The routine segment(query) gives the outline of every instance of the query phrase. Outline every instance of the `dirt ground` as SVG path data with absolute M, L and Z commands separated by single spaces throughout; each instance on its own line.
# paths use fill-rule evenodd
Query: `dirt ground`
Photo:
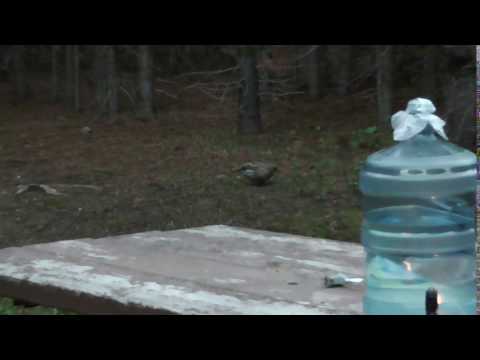
M 233 99 L 220 103 L 197 93 L 178 101 L 165 102 L 155 119 L 144 122 L 125 112 L 114 121 L 100 120 L 89 114 L 69 114 L 60 106 L 43 105 L 33 100 L 21 106 L 12 106 L 5 100 L 0 105 L 0 248 L 60 240 L 121 234 L 154 230 L 168 230 L 213 224 L 225 224 L 348 241 L 358 242 L 361 217 L 357 179 L 360 165 L 367 155 L 391 143 L 391 130 L 365 136 L 363 129 L 376 126 L 374 93 L 367 92 L 343 98 L 328 97 L 314 102 L 303 97 L 275 102 L 262 110 L 266 133 L 255 136 L 237 136 L 235 126 L 237 101 Z M 259 187 L 250 186 L 233 170 L 244 162 L 257 160 L 274 161 L 280 169 L 269 186 Z M 49 185 L 63 194 L 59 196 L 34 191 L 16 194 L 19 185 L 32 183 Z M 405 94 L 396 99 L 395 112 L 404 107 L 411 94 Z M 88 125 L 93 132 L 85 136 L 80 129 Z M 5 99 L 5 90 L 0 89 L 0 99 Z M 70 185 L 88 185 L 99 188 L 77 187 Z

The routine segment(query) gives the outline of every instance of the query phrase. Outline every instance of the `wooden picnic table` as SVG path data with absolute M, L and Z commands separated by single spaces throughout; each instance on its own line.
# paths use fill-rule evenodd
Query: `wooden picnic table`
M 364 251 L 359 244 L 219 225 L 164 232 L 157 231 L 93 239 L 79 239 L 20 247 L 0 249 L 0 296 L 6 296 L 38 304 L 66 309 L 81 313 L 143 314 L 317 314 L 362 314 L 362 285 L 352 285 L 336 288 L 324 288 L 324 276 L 340 273 L 363 278 Z

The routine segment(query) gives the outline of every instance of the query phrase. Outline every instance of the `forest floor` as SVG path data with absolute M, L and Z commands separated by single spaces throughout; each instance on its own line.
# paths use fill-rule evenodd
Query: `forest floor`
M 93 238 L 154 230 L 170 230 L 216 224 L 223 224 L 346 241 L 359 242 L 361 213 L 357 179 L 361 164 L 369 154 L 392 143 L 391 129 L 376 130 L 375 99 L 373 92 L 345 97 L 328 97 L 315 101 L 302 97 L 274 102 L 263 109 L 264 134 L 252 136 L 236 135 L 235 99 L 220 103 L 198 94 L 190 98 L 166 104 L 154 119 L 144 122 L 126 113 L 113 121 L 98 120 L 87 114 L 66 113 L 62 107 L 29 103 L 16 107 L 5 103 L 1 104 L 0 135 L 0 248 L 87 237 Z M 245 162 L 258 160 L 275 162 L 279 169 L 271 184 L 261 187 L 249 186 L 234 169 Z M 64 195 L 50 195 L 40 191 L 28 191 L 17 195 L 18 184 L 47 184 Z M 411 94 L 406 94 L 395 101 L 394 112 L 404 108 Z M 83 126 L 92 128 L 90 136 L 80 133 Z M 88 185 L 99 188 L 77 187 L 69 185 Z

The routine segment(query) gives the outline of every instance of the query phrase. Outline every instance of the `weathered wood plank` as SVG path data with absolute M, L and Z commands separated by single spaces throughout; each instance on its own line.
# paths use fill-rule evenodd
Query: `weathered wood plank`
M 230 227 L 220 225 L 167 232 L 151 232 L 96 239 L 74 240 L 0 250 L 0 292 L 7 290 L 14 293 L 2 295 L 17 296 L 59 307 L 70 306 L 74 310 L 91 313 L 102 312 L 126 313 L 130 312 L 196 314 L 361 314 L 361 287 L 324 289 L 323 278 L 327 273 L 340 272 L 362 277 L 363 269 L 363 251 L 360 245 L 312 238 Z M 27 291 L 35 286 L 37 291 Z

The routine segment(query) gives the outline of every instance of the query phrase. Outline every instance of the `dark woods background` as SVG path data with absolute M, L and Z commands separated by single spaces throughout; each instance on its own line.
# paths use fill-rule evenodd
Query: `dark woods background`
M 417 97 L 431 98 L 437 107 L 437 114 L 447 121 L 449 140 L 475 151 L 475 46 L 367 46 L 353 45 L 269 46 L 181 45 L 177 46 L 107 45 L 10 46 L 2 45 L 0 54 L 0 247 L 67 239 L 104 236 L 153 230 L 167 230 L 214 224 L 223 224 L 357 242 L 361 219 L 357 177 L 362 163 L 370 153 L 392 144 L 391 115 L 405 108 L 408 100 Z M 249 161 L 270 161 L 277 165 L 278 171 L 268 186 L 259 187 L 248 185 L 234 169 Z M 17 194 L 17 186 L 31 183 L 49 185 L 67 196 L 55 196 L 36 191 Z
M 155 113 L 162 112 L 162 100 L 176 99 L 189 90 L 196 90 L 218 100 L 228 97 L 238 97 L 239 107 L 238 130 L 242 133 L 256 133 L 263 130 L 261 118 L 262 108 L 260 104 L 280 99 L 302 96 L 318 99 L 332 93 L 342 96 L 358 93 L 364 95 L 369 90 L 376 92 L 379 125 L 387 124 L 390 115 L 399 108 L 392 108 L 397 89 L 413 88 L 416 95 L 431 98 L 448 124 L 448 132 L 451 140 L 473 149 L 473 142 L 475 51 L 473 46 L 296 46 L 121 46 L 88 46 L 82 45 L 38 46 L 0 46 L 2 64 L 0 81 L 10 83 L 9 100 L 19 106 L 28 101 L 62 103 L 66 111 L 85 111 L 94 113 L 99 117 L 112 116 L 125 112 L 133 112 L 139 117 L 151 118 Z M 177 85 L 176 92 L 169 93 L 168 86 Z M 180 81 L 185 86 L 179 90 Z

